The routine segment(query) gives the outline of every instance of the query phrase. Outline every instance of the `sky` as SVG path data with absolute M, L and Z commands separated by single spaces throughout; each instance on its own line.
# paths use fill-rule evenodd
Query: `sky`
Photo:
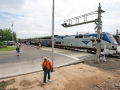
M 13 31 L 16 32 L 17 36 L 17 38 L 30 38 L 47 36 L 51 36 L 52 34 L 52 10 L 53 0 L 4 0 L 0 0 L 0 29 L 4 29 L 9 28 L 12 30 L 12 28 L 11 26 L 13 21 Z M 77 32 L 82 33 L 87 33 L 87 32 L 91 33 L 95 33 L 95 29 L 94 28 L 96 27 L 95 23 L 92 23 L 65 28 L 60 25 L 64 23 L 65 19 L 66 20 L 79 16 L 98 10 L 99 3 L 101 3 L 101 9 L 105 11 L 105 13 L 102 13 L 102 18 L 101 16 L 102 22 L 102 31 L 104 32 L 108 32 L 112 34 L 116 34 L 116 29 L 120 30 L 120 8 L 119 10 L 120 4 L 120 0 L 54 0 L 55 1 L 54 8 L 54 34 L 57 35 L 75 35 Z M 93 14 L 93 15 L 88 16 L 87 20 L 94 20 L 97 18 L 97 14 Z M 85 18 L 81 18 L 81 22 L 83 22 L 83 19 Z

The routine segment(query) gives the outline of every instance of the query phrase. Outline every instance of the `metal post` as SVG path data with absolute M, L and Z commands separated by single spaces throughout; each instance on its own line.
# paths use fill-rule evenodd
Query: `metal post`
M 13 31 L 13 21 L 11 26 L 12 28 L 12 41 L 15 41 L 14 40 Z M 13 46 L 14 44 L 14 42 L 13 42 Z
M 84 14 L 84 21 L 85 23 L 85 18 L 86 16 Z
M 53 0 L 53 4 L 52 15 L 52 66 L 54 69 L 54 0 Z M 54 71 L 52 68 L 52 73 Z
M 39 39 L 39 44 L 40 42 L 40 37 Z
M 101 7 L 99 2 L 98 13 L 98 21 L 97 34 L 97 40 L 100 40 L 101 30 L 100 32 L 101 26 Z M 99 62 L 101 49 L 100 48 L 101 44 L 100 46 L 101 42 L 97 41 L 97 48 L 96 59 L 96 63 L 98 63 Z

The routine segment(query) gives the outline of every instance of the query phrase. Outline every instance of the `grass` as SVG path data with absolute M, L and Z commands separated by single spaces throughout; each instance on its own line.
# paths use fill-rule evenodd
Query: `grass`
M 4 87 L 6 82 L 5 81 L 1 81 L 0 83 L 0 87 Z
M 0 90 L 18 90 L 18 88 L 14 88 L 13 84 L 14 82 L 15 84 L 15 78 L 10 79 L 5 81 L 4 80 L 0 82 Z M 6 89 L 9 85 L 13 86 L 12 88 Z
M 10 46 L 12 47 L 8 46 L 6 47 L 8 48 L 0 48 L 0 51 L 12 51 L 16 49 L 17 48 Z
M 0 90 L 5 90 L 4 87 L 5 89 L 6 82 L 5 81 L 1 81 L 0 84 Z

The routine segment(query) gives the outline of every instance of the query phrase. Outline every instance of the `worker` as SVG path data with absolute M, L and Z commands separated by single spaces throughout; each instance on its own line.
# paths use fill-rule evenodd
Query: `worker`
M 44 86 L 46 83 L 46 77 L 48 73 L 48 80 L 50 83 L 50 74 L 52 67 L 52 62 L 50 61 L 45 57 L 44 56 L 44 61 L 42 63 L 42 68 L 44 72 L 43 83 Z

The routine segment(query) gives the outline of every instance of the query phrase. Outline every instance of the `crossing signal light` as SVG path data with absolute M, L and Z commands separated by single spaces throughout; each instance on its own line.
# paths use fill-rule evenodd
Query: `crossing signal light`
M 102 41 L 100 39 L 96 39 L 96 41 L 100 43 Z
M 64 27 L 68 26 L 67 25 L 67 23 L 60 24 Z
M 94 43 L 96 41 L 93 39 L 90 40 Z

